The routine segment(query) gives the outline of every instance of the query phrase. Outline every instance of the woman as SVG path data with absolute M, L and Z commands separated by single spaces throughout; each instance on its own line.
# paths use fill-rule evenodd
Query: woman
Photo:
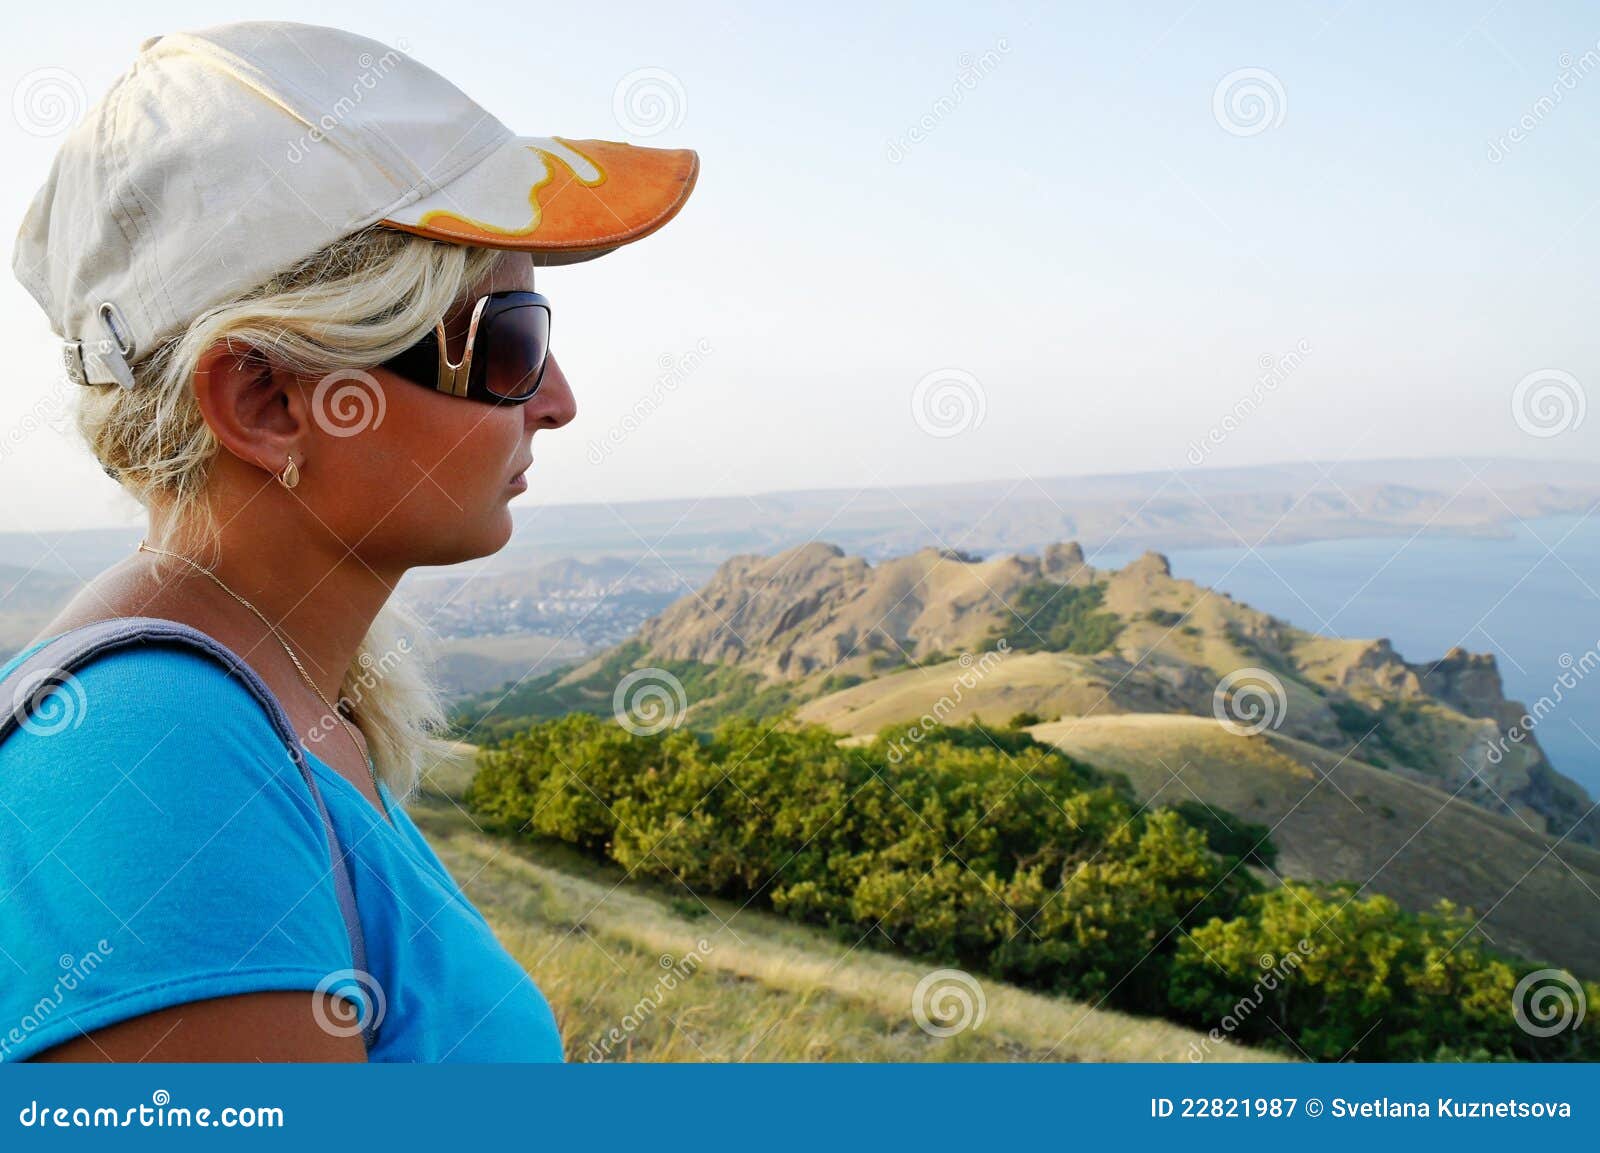
M 655 230 L 681 208 L 698 174 L 694 153 L 516 136 L 437 75 L 385 45 L 333 29 L 255 22 L 148 40 L 132 68 L 68 136 L 21 229 L 14 267 L 65 340 L 68 374 L 83 386 L 79 426 L 104 469 L 147 508 L 148 532 L 138 551 L 92 581 L 5 671 L 18 670 L 94 631 L 165 620 L 184 643 L 144 641 L 84 659 L 18 699 L 0 750 L 0 1058 L 80 1060 L 560 1060 L 560 1035 L 547 1002 L 449 876 L 398 804 L 438 752 L 442 715 L 420 652 L 420 626 L 389 599 L 408 568 L 459 563 L 500 550 L 513 530 L 508 503 L 526 488 L 535 434 L 574 419 L 573 392 L 549 348 L 550 302 L 533 291 L 535 266 L 594 258 Z

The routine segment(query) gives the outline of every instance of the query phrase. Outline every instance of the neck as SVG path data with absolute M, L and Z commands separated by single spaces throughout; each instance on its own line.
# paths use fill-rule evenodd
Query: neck
M 199 554 L 183 547 L 174 533 L 147 536 L 150 546 L 188 558 L 208 569 L 225 588 L 183 565 L 194 576 L 190 588 L 208 587 L 211 604 L 207 615 L 220 614 L 224 621 L 237 621 L 261 637 L 256 648 L 281 652 L 278 642 L 264 630 L 252 612 L 224 592 L 224 588 L 251 604 L 290 646 L 314 684 L 329 702 L 337 703 L 343 679 L 374 619 L 387 601 L 401 573 L 379 574 L 325 533 L 312 540 L 300 532 L 275 533 L 258 518 L 245 525 L 236 520 L 226 522 L 215 547 Z M 247 659 L 260 659 L 260 651 L 239 654 Z

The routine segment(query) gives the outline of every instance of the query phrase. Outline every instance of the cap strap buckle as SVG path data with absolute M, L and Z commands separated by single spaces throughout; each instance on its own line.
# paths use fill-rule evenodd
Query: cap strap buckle
M 64 340 L 62 347 L 62 359 L 66 374 L 73 383 L 86 386 L 114 384 L 126 389 L 136 387 L 132 371 L 122 353 L 111 341 L 104 340 L 92 341 L 86 346 L 82 340 Z
M 72 383 L 82 386 L 88 385 L 82 354 L 82 341 L 74 339 L 62 341 L 61 352 L 63 367 L 67 377 Z
M 133 350 L 132 340 L 124 335 L 125 324 L 114 304 L 105 301 L 100 307 L 98 315 L 111 337 L 92 341 L 86 346 L 82 339 L 64 340 L 62 350 L 63 364 L 68 378 L 76 384 L 87 386 L 113 384 L 129 390 L 136 385 L 127 357 Z

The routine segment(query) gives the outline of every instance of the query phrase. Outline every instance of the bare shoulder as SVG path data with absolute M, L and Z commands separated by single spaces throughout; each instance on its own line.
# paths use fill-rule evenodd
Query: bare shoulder
M 144 556 L 136 554 L 123 560 L 90 579 L 35 637 L 36 641 L 94 622 L 120 617 L 149 616 L 186 623 L 211 634 L 225 623 L 213 619 L 186 580 L 169 581 L 158 578 Z

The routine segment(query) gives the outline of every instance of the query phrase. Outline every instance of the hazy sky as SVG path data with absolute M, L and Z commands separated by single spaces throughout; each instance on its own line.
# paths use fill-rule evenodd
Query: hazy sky
M 1247 464 L 1290 459 L 1476 455 L 1600 458 L 1600 414 L 1584 419 L 1588 391 L 1600 387 L 1600 180 L 1600 11 L 1575 4 L 1333 2 L 1127 5 L 597 4 L 282 3 L 250 7 L 208 2 L 22 7 L 10 18 L 0 63 L 14 106 L 44 76 L 97 100 L 148 35 L 262 16 L 341 25 L 395 45 L 446 75 L 517 131 L 697 148 L 702 181 L 683 215 L 656 236 L 601 261 L 540 274 L 556 310 L 557 349 L 580 402 L 575 424 L 537 438 L 529 504 Z M 10 276 L 9 241 L 61 138 L 14 114 L 0 119 L 7 160 L 0 183 L 6 273 L 0 294 L 9 368 L 0 397 L 0 529 L 126 523 L 134 508 L 100 472 L 61 414 L 55 348 L 40 310 Z M 624 100 L 629 82 L 665 95 L 665 124 Z M 597 449 L 652 392 L 661 403 L 618 443 Z M 695 349 L 694 365 L 664 388 L 658 378 Z

